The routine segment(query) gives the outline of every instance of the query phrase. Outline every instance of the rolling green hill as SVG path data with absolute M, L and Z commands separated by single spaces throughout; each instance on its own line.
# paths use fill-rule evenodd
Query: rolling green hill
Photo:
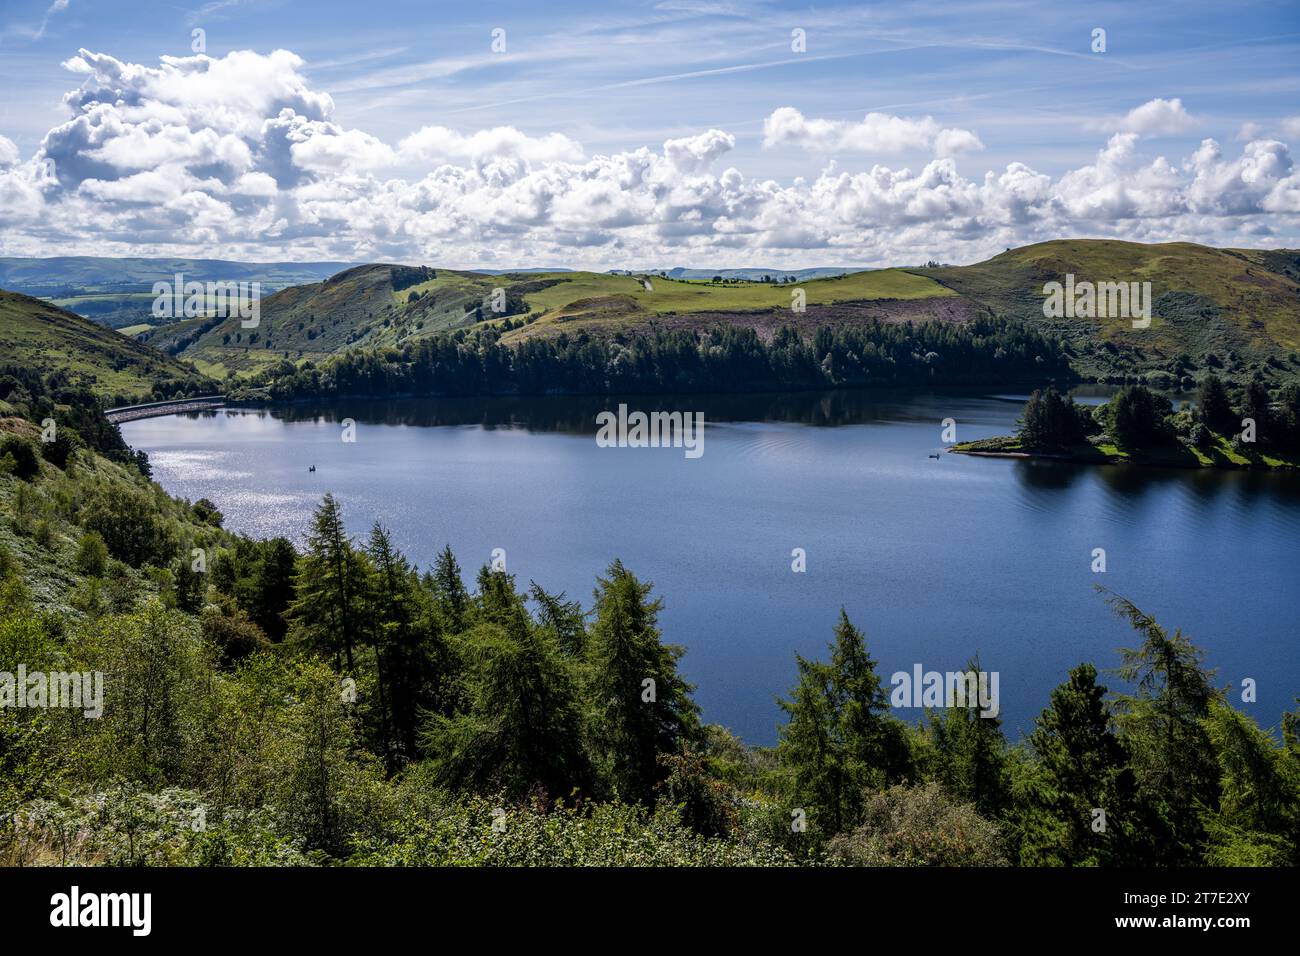
M 961 299 L 931 279 L 890 268 L 792 283 L 674 279 L 656 275 L 630 276 L 583 273 L 552 274 L 536 277 L 545 287 L 520 292 L 532 320 L 507 331 L 504 341 L 513 342 L 532 336 L 584 332 L 602 335 L 652 326 L 662 329 L 703 328 L 721 323 L 756 328 L 765 338 L 782 325 L 792 325 L 810 332 L 819 327 L 860 323 L 875 318 L 890 321 L 941 319 L 962 321 L 973 313 Z M 804 311 L 793 309 L 794 298 L 799 291 L 804 295 Z
M 1217 249 L 1190 243 L 1143 244 L 1108 240 L 1056 240 L 1011 250 L 984 262 L 968 266 L 914 270 L 982 306 L 1060 334 L 1076 348 L 1079 370 L 1089 375 L 1112 376 L 1129 371 L 1217 366 L 1232 374 L 1244 374 L 1254 367 L 1271 367 L 1293 375 L 1300 372 L 1294 356 L 1300 345 L 1300 250 Z M 1134 329 L 1128 317 L 1050 319 L 1044 316 L 1044 283 L 1063 280 L 1072 273 L 1076 282 L 1151 282 L 1152 322 L 1148 329 Z
M 473 309 L 484 304 L 495 286 L 509 284 L 505 279 L 470 273 L 459 273 L 387 264 L 374 264 L 348 269 L 320 282 L 290 287 L 261 299 L 258 327 L 247 330 L 238 316 L 224 319 L 192 319 L 146 333 L 141 339 L 159 348 L 192 359 L 201 370 L 219 373 L 228 368 L 247 373 L 273 361 L 319 359 L 358 344 L 373 347 L 401 345 L 412 338 L 474 322 Z
M 543 319 L 573 309 L 577 304 L 594 298 L 623 297 L 630 299 L 639 313 L 650 314 L 790 309 L 793 289 L 804 289 L 808 304 L 826 305 L 843 302 L 885 299 L 920 299 L 953 295 L 932 281 L 903 271 L 890 269 L 855 273 L 791 284 L 765 283 L 757 280 L 726 283 L 648 275 L 643 278 L 589 273 L 566 273 L 544 274 L 533 278 L 549 282 L 546 288 L 524 295 L 531 309 L 544 311 Z
M 64 370 L 74 382 L 83 384 L 108 400 L 148 400 L 155 386 L 172 391 L 188 383 L 210 387 L 189 365 L 119 333 L 41 300 L 17 293 L 0 290 L 0 364 L 14 364 L 47 372 Z
M 481 323 L 499 326 L 508 341 L 581 330 L 600 335 L 644 327 L 706 327 L 720 322 L 772 330 L 784 322 L 813 328 L 876 317 L 888 319 L 967 318 L 970 309 L 957 295 L 934 280 L 899 270 L 881 270 L 813 280 L 791 285 L 743 281 L 719 282 L 581 272 L 485 274 L 379 264 L 353 268 L 322 282 L 285 289 L 262 300 L 258 329 L 243 329 L 239 320 L 190 320 L 144 333 L 142 340 L 193 360 L 200 369 L 219 375 L 225 368 L 246 372 L 278 360 L 318 360 L 351 346 L 398 347 L 428 336 Z M 803 290 L 808 308 L 801 314 L 791 310 L 793 290 Z M 495 294 L 504 311 L 492 310 Z

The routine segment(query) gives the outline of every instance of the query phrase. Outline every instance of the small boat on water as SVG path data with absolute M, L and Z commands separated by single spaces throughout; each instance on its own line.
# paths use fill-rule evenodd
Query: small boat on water
M 310 467 L 309 465 L 309 472 L 313 473 L 317 470 L 315 465 L 311 465 Z
M 938 453 L 934 453 L 927 456 L 932 459 L 936 459 L 936 460 L 940 458 L 940 455 Z

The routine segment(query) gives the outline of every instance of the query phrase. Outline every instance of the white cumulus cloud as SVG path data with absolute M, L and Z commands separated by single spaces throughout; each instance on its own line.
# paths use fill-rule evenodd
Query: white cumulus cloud
M 469 135 L 441 126 L 427 126 L 403 139 L 399 145 L 401 157 L 411 160 L 469 160 L 477 162 L 489 159 L 516 159 L 531 163 L 541 163 L 576 160 L 582 157 L 582 149 L 578 143 L 559 133 L 552 133 L 542 137 L 531 137 L 512 127 L 505 126 L 479 131 Z
M 20 160 L 20 153 L 18 148 L 14 142 L 6 137 L 0 135 L 0 168 L 14 165 Z
M 1180 98 L 1169 99 L 1155 98 L 1127 112 L 1119 124 L 1122 130 L 1143 135 L 1154 135 L 1175 134 L 1187 131 L 1195 127 L 1198 122 L 1186 111 Z
M 875 112 L 869 113 L 859 122 L 809 118 L 793 107 L 781 107 L 770 114 L 764 122 L 764 146 L 797 145 L 811 152 L 834 154 L 861 153 L 898 153 L 906 151 L 932 151 L 941 156 L 950 156 L 963 151 L 983 149 L 983 145 L 976 134 L 969 130 L 941 127 L 932 117 L 908 118 Z
M 80 84 L 64 98 L 69 113 L 25 160 L 12 142 L 0 136 L 0 254 L 198 255 L 256 259 L 397 260 L 453 267 L 561 265 L 595 268 L 681 264 L 890 264 L 979 259 L 1012 245 L 1069 235 L 1254 245 L 1300 234 L 1300 175 L 1288 147 L 1288 119 L 1271 139 L 1255 129 L 1230 151 L 1208 137 L 1188 155 L 1167 157 L 1144 150 L 1147 134 L 1186 128 L 1191 121 L 1180 100 L 1153 100 L 1112 123 L 1094 155 L 1071 167 L 1045 172 L 1024 161 L 1009 161 L 1000 169 L 967 169 L 982 142 L 971 130 L 942 127 L 936 120 L 871 113 L 854 122 L 807 117 L 791 106 L 773 109 L 763 127 L 763 145 L 800 147 L 807 168 L 784 182 L 754 174 L 736 154 L 737 133 L 717 128 L 593 156 L 562 132 L 428 125 L 392 142 L 339 121 L 331 97 L 304 79 L 301 59 L 289 51 L 164 58 L 151 66 L 84 50 L 65 63 Z M 922 152 L 920 166 L 886 165 L 886 156 Z

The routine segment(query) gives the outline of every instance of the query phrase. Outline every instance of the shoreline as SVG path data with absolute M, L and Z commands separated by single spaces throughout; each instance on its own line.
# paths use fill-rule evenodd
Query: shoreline
M 1051 451 L 1017 448 L 1000 449 L 971 447 L 981 443 L 1012 440 L 1009 435 L 1002 438 L 984 439 L 952 446 L 945 450 L 949 453 L 978 457 L 1028 460 L 1035 459 L 1089 465 L 1106 465 L 1189 470 L 1217 470 L 1271 472 L 1289 472 L 1300 471 L 1300 464 L 1280 459 L 1275 462 L 1245 460 L 1240 462 L 1220 456 L 1204 462 L 1186 446 L 1168 447 L 1166 455 L 1140 455 L 1136 457 L 1125 454 L 1109 454 L 1093 446 L 1091 454 L 1080 451 Z

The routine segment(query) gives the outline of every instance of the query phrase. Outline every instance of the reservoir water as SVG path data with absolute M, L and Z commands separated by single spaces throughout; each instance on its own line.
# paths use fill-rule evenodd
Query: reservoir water
M 688 648 L 681 664 L 708 721 L 724 724 L 752 744 L 772 744 L 780 717 L 776 701 L 795 680 L 794 653 L 823 657 L 841 604 L 864 633 L 880 672 L 959 669 L 974 656 L 1000 676 L 1001 717 L 1010 740 L 1025 732 L 1071 665 L 1090 660 L 1103 670 L 1118 665 L 1117 647 L 1136 645 L 1138 636 L 1108 608 L 1094 585 L 1106 585 L 1205 649 L 1220 686 L 1256 680 L 1257 703 L 1234 702 L 1271 728 L 1300 692 L 1300 474 L 1141 469 L 971 457 L 942 453 L 941 421 L 954 418 L 958 441 L 1011 432 L 1025 395 L 841 391 L 781 395 L 437 400 L 221 411 L 128 422 L 121 429 L 128 443 L 149 453 L 156 479 L 174 495 L 214 500 L 233 531 L 303 541 L 312 510 L 328 490 L 342 502 L 349 530 L 361 537 L 379 519 L 410 558 L 425 568 L 446 542 L 455 550 L 468 578 L 501 547 L 522 589 L 531 580 L 589 605 L 595 578 L 617 556 L 665 599 L 660 621 L 665 640 Z M 692 460 L 679 448 L 601 448 L 596 443 L 596 414 L 621 402 L 640 410 L 703 411 L 706 420 L 704 454 Z M 806 552 L 806 572 L 791 571 L 795 548 Z M 355 422 L 355 442 L 342 441 L 345 418 Z M 1106 572 L 1092 571 L 1097 548 L 1105 550 Z

